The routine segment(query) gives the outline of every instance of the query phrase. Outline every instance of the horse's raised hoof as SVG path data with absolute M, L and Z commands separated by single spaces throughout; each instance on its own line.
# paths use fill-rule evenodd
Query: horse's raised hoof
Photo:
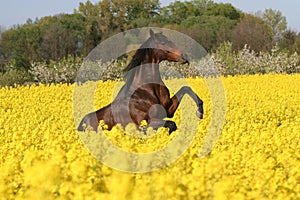
M 196 114 L 199 119 L 203 119 L 203 113 L 198 110 L 197 109 Z
M 171 121 L 167 120 L 169 121 L 166 121 L 164 127 L 169 128 L 169 136 L 173 131 L 177 130 L 177 127 L 175 122 Z

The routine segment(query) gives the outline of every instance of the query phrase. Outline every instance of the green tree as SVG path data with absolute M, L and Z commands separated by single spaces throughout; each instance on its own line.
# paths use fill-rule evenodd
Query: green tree
M 126 14 L 126 22 L 129 23 L 130 23 L 138 18 L 150 19 L 158 14 L 160 8 L 158 0 L 125 0 Z
M 246 44 L 250 46 L 250 48 L 256 52 L 259 52 L 263 50 L 268 50 L 271 48 L 272 44 L 272 30 L 270 30 L 269 26 L 265 24 L 265 22 L 258 18 L 252 15 L 248 14 L 246 14 L 234 29 L 232 34 L 232 38 L 233 46 L 235 50 L 240 49 L 242 49 Z
M 139 26 L 145 24 L 145 21 L 149 21 L 153 17 L 158 14 L 160 8 L 159 4 L 159 0 L 103 0 L 94 4 L 89 1 L 85 3 L 81 3 L 77 12 L 89 17 L 94 17 L 98 22 L 100 31 L 103 33 L 104 38 L 109 36 L 113 33 L 119 32 L 127 29 Z
M 25 25 L 13 28 L 3 33 L 0 40 L 1 52 L 1 57 L 3 61 L 7 63 L 10 62 L 16 67 L 19 68 L 29 69 L 31 65 L 30 64 L 30 60 L 39 60 L 38 52 L 40 49 L 40 32 L 38 26 L 35 24 L 25 24 Z
M 103 38 L 105 38 L 109 36 L 113 33 L 122 30 L 125 23 L 125 16 L 126 14 L 125 9 L 125 5 L 124 1 L 108 0 L 104 0 L 102 1 L 98 1 L 100 2 L 94 4 L 89 1 L 85 3 L 80 3 L 79 7 L 80 8 L 74 12 L 76 12 L 82 14 L 88 18 L 95 20 L 98 24 L 97 26 L 99 33 L 100 31 Z
M 83 45 L 82 48 L 82 54 L 85 55 L 86 55 L 94 48 L 100 43 L 101 39 L 101 34 L 98 27 L 98 22 L 92 18 L 88 18 L 89 22 L 86 26 L 85 28 L 86 32 L 84 41 L 82 43 L 78 43 L 78 45 Z
M 27 24 L 21 27 L 22 30 L 19 31 L 24 32 L 25 36 L 25 48 L 26 53 L 25 53 L 29 61 L 41 61 L 40 53 L 41 51 L 40 45 L 41 43 L 41 33 L 39 27 L 35 24 Z
M 199 16 L 189 17 L 185 20 L 182 23 L 182 27 L 181 31 L 187 34 L 194 39 L 203 46 L 206 50 L 210 51 L 214 49 L 219 46 L 219 44 L 223 42 L 224 41 L 230 40 L 231 36 L 232 29 L 234 28 L 237 22 L 223 16 L 217 16 L 211 15 L 213 16 L 201 15 L 203 16 Z
M 59 23 L 55 23 L 50 25 L 48 29 L 44 32 L 42 40 L 42 46 L 44 54 L 43 56 L 45 60 L 54 60 L 56 61 L 63 58 L 64 57 L 66 57 L 73 47 L 72 46 L 72 42 L 73 40 L 72 35 L 69 35 L 67 29 L 64 27 Z
M 78 11 L 74 11 L 82 14 L 85 16 L 90 16 L 97 17 L 99 16 L 100 8 L 96 5 L 95 5 L 91 2 L 89 0 L 84 3 L 80 2 Z
M 87 35 L 87 31 L 86 28 L 91 22 L 88 21 L 87 18 L 80 14 L 65 14 L 61 16 L 60 17 L 59 22 L 68 34 L 68 36 L 66 42 L 66 47 L 68 47 L 67 52 L 65 52 L 65 56 L 63 57 L 67 57 L 69 55 L 77 56 L 75 55 L 81 55 L 84 48 L 86 48 L 82 45 L 86 43 L 84 41 L 91 35 Z
M 41 44 L 44 52 L 41 56 L 46 60 L 57 60 L 70 55 L 75 56 L 84 56 L 99 43 L 101 38 L 101 34 L 98 27 L 98 23 L 95 19 L 95 17 L 90 17 L 80 14 L 77 12 L 73 14 L 65 14 L 57 15 L 53 17 L 45 17 L 38 21 L 39 27 L 41 28 L 42 36 L 42 40 Z
M 298 33 L 295 39 L 295 41 L 293 45 L 293 51 L 298 53 L 299 56 L 300 52 L 300 33 Z
M 286 17 L 282 15 L 282 14 L 280 11 L 271 9 L 267 9 L 263 12 L 258 12 L 255 14 L 259 17 L 271 28 L 274 40 L 276 43 L 282 36 L 282 35 L 287 28 L 287 24 Z
M 239 21 L 242 15 L 242 13 L 236 9 L 230 4 L 217 4 L 212 1 L 208 0 L 194 0 L 192 1 L 176 1 L 165 7 L 161 9 L 161 15 L 154 19 L 155 22 L 162 21 L 162 26 L 164 26 L 164 23 L 176 24 L 178 29 L 179 30 L 187 34 L 193 38 L 202 45 L 209 51 L 214 49 L 222 42 L 230 39 L 231 33 L 233 29 Z
M 286 30 L 282 35 L 282 37 L 278 42 L 279 45 L 281 49 L 285 49 L 291 51 L 293 51 L 293 48 L 297 38 L 297 33 L 294 31 L 290 30 Z
M 182 22 L 183 21 L 189 17 L 193 17 L 203 15 L 205 11 L 213 2 L 210 0 L 199 0 L 187 1 L 181 2 L 183 1 L 176 1 L 171 3 L 167 6 L 161 9 L 160 15 L 164 18 L 166 23 L 177 24 L 181 24 Z
M 219 16 L 223 16 L 232 20 L 239 20 L 243 14 L 239 11 L 234 7 L 231 4 L 227 3 L 226 4 L 222 3 L 219 4 L 215 3 L 211 3 L 207 8 L 205 11 L 205 15 L 212 15 Z
M 7 64 L 11 58 L 13 53 L 13 46 L 14 48 L 13 42 L 15 41 L 16 37 L 16 35 L 15 37 L 17 31 L 14 29 L 9 29 L 1 34 L 0 41 L 0 50 L 1 56 L 0 56 L 2 64 Z

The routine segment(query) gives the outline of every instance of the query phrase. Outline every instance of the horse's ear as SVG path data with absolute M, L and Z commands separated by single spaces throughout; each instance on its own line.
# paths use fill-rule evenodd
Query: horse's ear
M 151 38 L 155 38 L 155 35 L 152 29 L 149 30 Z

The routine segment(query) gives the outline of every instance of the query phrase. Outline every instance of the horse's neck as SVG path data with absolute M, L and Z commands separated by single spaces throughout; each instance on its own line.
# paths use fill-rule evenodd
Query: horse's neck
M 142 64 L 135 69 L 135 70 L 131 84 L 132 84 L 136 86 L 140 86 L 149 83 L 154 83 L 161 84 L 162 82 L 161 76 L 159 70 L 159 64 L 157 63 L 151 63 L 143 64 L 142 62 Z

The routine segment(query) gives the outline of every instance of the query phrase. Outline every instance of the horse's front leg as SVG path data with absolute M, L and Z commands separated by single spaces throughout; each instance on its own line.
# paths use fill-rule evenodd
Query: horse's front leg
M 175 112 L 179 105 L 184 95 L 187 94 L 193 99 L 196 104 L 198 108 L 197 112 L 196 110 L 196 114 L 201 120 L 203 117 L 204 112 L 203 107 L 203 102 L 194 92 L 190 87 L 186 86 L 184 86 L 170 99 L 170 103 L 169 106 L 166 111 L 167 111 L 167 116 L 169 117 L 173 117 Z
M 149 126 L 150 126 L 155 130 L 156 130 L 161 127 L 164 127 L 169 128 L 169 133 L 170 135 L 173 131 L 177 130 L 177 127 L 175 122 L 169 120 L 157 119 L 152 119 L 150 122 Z

